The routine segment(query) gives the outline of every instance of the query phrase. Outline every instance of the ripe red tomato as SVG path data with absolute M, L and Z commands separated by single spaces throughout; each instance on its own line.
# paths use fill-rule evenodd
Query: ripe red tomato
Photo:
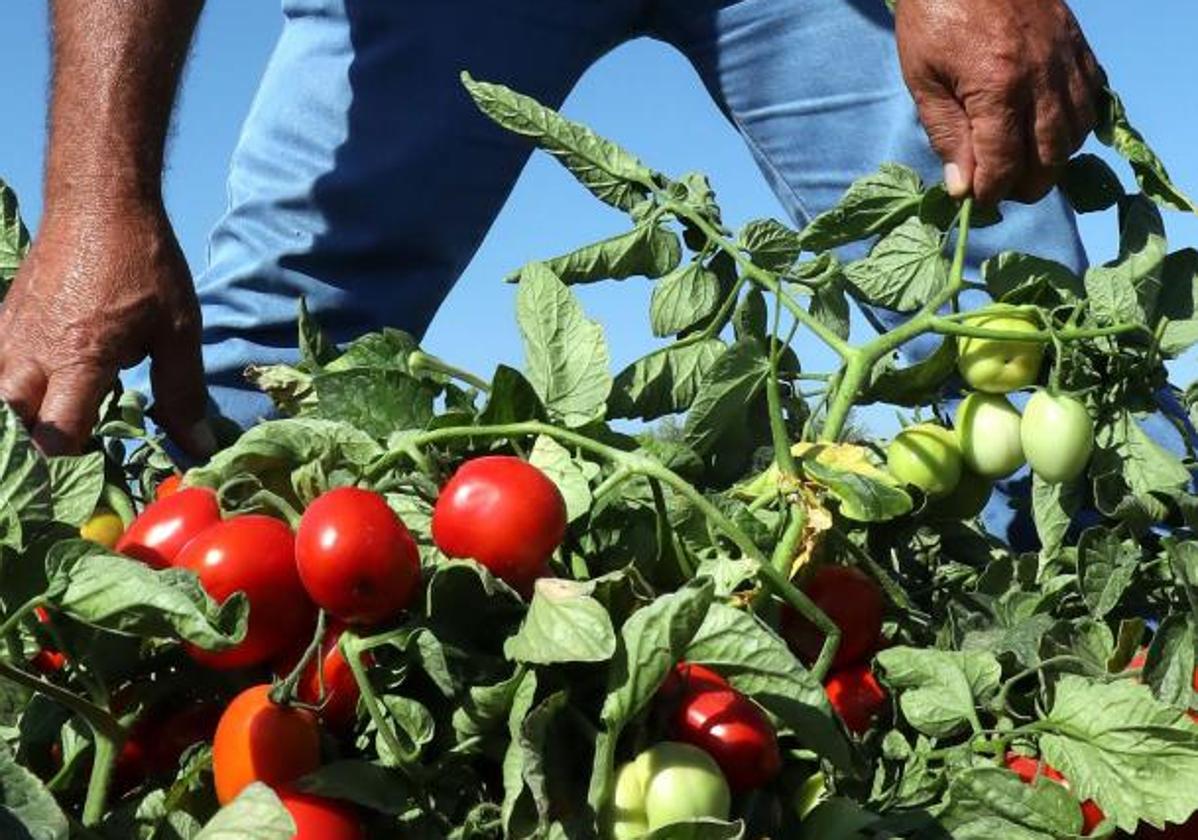
M 42 675 L 49 677 L 61 671 L 65 666 L 67 661 L 64 654 L 52 648 L 47 647 L 40 650 L 30 659 L 29 664 Z M 34 608 L 34 614 L 40 624 L 47 625 L 51 623 L 50 615 L 46 609 L 40 606 Z
M 887 693 L 877 680 L 869 666 L 861 664 L 831 673 L 825 683 L 825 691 L 834 710 L 851 732 L 861 735 L 870 730 L 887 702 Z
M 300 792 L 284 787 L 276 792 L 298 827 L 292 840 L 365 840 L 365 832 L 353 806 L 347 803 Z
M 320 763 L 320 739 L 317 718 L 309 711 L 298 707 L 277 705 L 270 698 L 271 685 L 256 685 L 245 690 L 231 701 L 221 716 L 214 736 L 212 762 L 218 800 L 223 805 L 231 801 L 249 784 L 259 781 L 272 786 L 287 783 L 317 769 Z
M 831 666 L 838 670 L 869 659 L 880 645 L 882 616 L 884 607 L 881 589 L 869 576 L 855 567 L 821 566 L 802 587 L 804 592 L 841 630 L 841 640 Z M 789 607 L 784 607 L 782 614 L 782 634 L 796 654 L 807 663 L 814 662 L 818 657 L 824 637 L 817 627 Z
M 297 573 L 291 531 L 282 521 L 263 515 L 246 515 L 229 519 L 211 527 L 190 542 L 176 560 L 176 566 L 196 572 L 204 589 L 216 601 L 223 602 L 236 592 L 244 592 L 250 603 L 249 625 L 244 640 L 232 648 L 219 652 L 205 651 L 190 645 L 187 650 L 197 662 L 210 668 L 229 669 L 259 664 L 277 657 L 308 632 L 315 613 Z
M 672 673 L 676 680 L 663 687 L 662 700 L 669 704 L 668 731 L 672 740 L 688 743 L 706 751 L 716 762 L 734 792 L 757 789 L 768 783 L 781 769 L 781 759 L 774 727 L 762 710 L 751 700 L 731 687 L 719 676 L 706 668 L 684 663 Z
M 330 490 L 318 498 L 304 512 L 297 531 L 295 553 L 300 577 L 311 598 L 329 613 L 347 622 L 369 624 L 391 619 L 410 604 L 420 581 L 420 561 L 416 544 L 405 526 L 379 493 L 352 487 Z
M 134 724 L 116 760 L 114 770 L 118 789 L 127 791 L 139 784 L 147 777 L 172 775 L 178 768 L 179 761 L 188 748 L 195 744 L 212 740 L 220 716 L 218 707 L 208 703 L 192 702 L 177 708 L 153 708 Z
M 360 690 L 348 662 L 337 644 L 346 627 L 344 623 L 333 619 L 327 627 L 320 654 L 306 666 L 298 684 L 298 699 L 304 703 L 320 707 L 319 716 L 322 722 L 335 730 L 344 731 L 349 729 L 356 719 Z M 280 678 L 285 678 L 295 668 L 306 649 L 305 645 L 280 662 L 275 671 Z M 322 662 L 324 695 L 322 704 L 320 678 L 317 671 L 317 661 Z M 372 659 L 368 653 L 362 657 L 369 666 Z
M 465 462 L 441 490 L 432 519 L 432 533 L 437 546 L 450 557 L 474 559 L 498 577 L 525 594 L 531 591 L 533 581 L 547 573 L 547 562 L 564 537 L 567 524 L 565 503 L 557 486 L 537 468 L 518 458 L 509 456 L 484 456 Z
M 1068 783 L 1060 772 L 1045 762 L 1043 763 L 1034 758 L 1008 752 L 1004 760 L 1007 768 L 1016 773 L 1023 782 L 1031 784 L 1038 774 L 1060 783 L 1068 788 Z M 1106 815 L 1093 800 L 1085 800 L 1081 805 L 1083 820 L 1082 835 L 1088 835 L 1102 822 Z
M 181 488 L 182 475 L 175 473 L 169 476 L 159 483 L 155 490 L 155 499 L 160 500 L 179 491 Z
M 193 538 L 222 520 L 216 494 L 209 489 L 196 487 L 181 490 L 149 505 L 134 520 L 115 545 L 116 551 L 143 562 L 155 568 L 165 568 L 172 565 L 182 550 Z

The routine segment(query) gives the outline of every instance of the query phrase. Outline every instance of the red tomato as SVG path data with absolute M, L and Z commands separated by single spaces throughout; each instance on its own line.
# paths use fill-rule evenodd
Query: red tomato
M 668 700 L 673 700 L 686 693 L 702 690 L 726 689 L 731 687 L 729 682 L 716 672 L 702 665 L 683 661 L 677 663 L 668 675 L 660 690 L 660 694 Z
M 484 456 L 465 462 L 441 490 L 432 519 L 432 533 L 437 546 L 450 557 L 474 559 L 510 585 L 525 594 L 530 593 L 533 581 L 547 573 L 547 562 L 564 537 L 567 524 L 565 503 L 556 485 L 537 468 L 518 458 L 509 456 Z
M 869 730 L 887 702 L 887 693 L 879 683 L 868 665 L 856 665 L 843 670 L 833 672 L 826 680 L 825 691 L 834 710 L 840 717 L 850 731 L 860 735 Z
M 298 697 L 301 702 L 320 707 L 319 716 L 322 721 L 334 729 L 342 731 L 348 730 L 356 719 L 360 690 L 348 662 L 342 654 L 337 642 L 347 626 L 335 619 L 327 625 L 320 655 L 307 665 L 298 684 Z M 307 646 L 288 657 L 276 669 L 276 674 L 283 679 L 294 669 Z M 321 686 L 316 667 L 318 661 L 322 662 L 323 670 L 324 697 L 322 702 L 320 690 Z M 362 659 L 369 665 L 373 659 L 367 653 Z
M 211 527 L 190 542 L 176 560 L 176 566 L 196 572 L 204 589 L 216 601 L 223 602 L 236 592 L 244 592 L 250 603 L 249 625 L 244 640 L 232 648 L 218 652 L 205 651 L 188 644 L 188 652 L 199 663 L 211 668 L 228 669 L 260 664 L 278 656 L 305 634 L 312 625 L 314 611 L 296 571 L 291 530 L 282 521 L 263 515 L 246 515 L 229 519 Z M 182 492 L 167 500 L 180 498 Z
M 1005 758 L 1005 765 L 1018 775 L 1024 783 L 1031 784 L 1037 775 L 1042 775 L 1051 780 L 1056 781 L 1068 788 L 1068 783 L 1060 772 L 1045 762 L 1041 763 L 1037 759 L 1008 752 Z M 1093 800 L 1085 800 L 1081 805 L 1083 820 L 1082 834 L 1088 835 L 1102 822 L 1106 815 Z
M 37 671 L 45 676 L 52 676 L 64 668 L 67 660 L 64 654 L 52 648 L 42 648 L 30 659 L 29 664 Z M 34 608 L 34 613 L 39 623 L 46 625 L 51 623 L 50 615 L 45 608 L 39 606 Z
M 293 840 L 365 840 L 365 832 L 353 806 L 347 803 L 300 792 L 284 787 L 276 792 L 298 827 L 293 836 Z
M 764 713 L 753 701 L 729 686 L 721 677 L 705 668 L 686 664 L 675 670 L 676 681 L 665 688 L 682 689 L 673 696 L 663 695 L 664 701 L 672 705 L 668 721 L 669 738 L 699 747 L 715 759 L 734 793 L 756 789 L 768 783 L 781 769 L 781 759 L 774 727 Z
M 882 617 L 884 606 L 881 589 L 873 579 L 855 567 L 833 566 L 821 566 L 802 587 L 804 592 L 841 630 L 841 640 L 832 664 L 833 669 L 838 670 L 869 659 L 880 646 Z M 787 606 L 782 611 L 782 633 L 796 654 L 807 663 L 815 662 L 825 638 L 816 626 Z
M 196 487 L 180 490 L 147 506 L 134 520 L 115 545 L 116 551 L 143 562 L 155 568 L 165 568 L 173 564 L 186 544 L 199 534 L 222 521 L 216 494 L 209 489 Z
M 314 501 L 304 513 L 297 531 L 295 553 L 300 577 L 311 598 L 332 615 L 350 623 L 373 624 L 393 618 L 410 604 L 420 581 L 420 562 L 417 547 L 408 530 L 379 494 L 355 487 L 343 487 L 326 492 Z
M 177 769 L 181 758 L 191 745 L 212 740 L 220 716 L 218 708 L 210 704 L 193 702 L 178 708 L 154 708 L 134 724 L 116 760 L 114 770 L 119 790 L 129 790 L 147 777 L 172 775 Z
M 179 491 L 181 488 L 182 475 L 175 473 L 169 476 L 159 483 L 155 490 L 155 499 L 160 500 Z
M 302 708 L 277 705 L 270 698 L 271 685 L 256 685 L 247 689 L 233 699 L 222 714 L 215 733 L 212 758 L 217 796 L 221 805 L 231 802 L 248 784 L 259 781 L 272 786 L 287 783 L 317 769 L 320 763 L 320 739 L 317 718 L 310 712 Z

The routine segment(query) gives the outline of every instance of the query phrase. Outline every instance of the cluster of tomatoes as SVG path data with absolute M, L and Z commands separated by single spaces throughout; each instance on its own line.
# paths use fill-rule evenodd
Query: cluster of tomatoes
M 1026 463 L 1039 478 L 1053 484 L 1071 481 L 1084 471 L 1094 447 L 1094 426 L 1085 406 L 1073 396 L 1038 389 L 1030 398 L 1021 414 L 1004 395 L 1033 385 L 1039 379 L 1045 345 L 1038 341 L 962 337 L 958 342 L 958 371 L 973 391 L 958 404 L 952 430 L 932 421 L 910 426 L 895 436 L 887 451 L 888 468 L 896 478 L 923 491 L 944 513 L 967 518 L 978 514 L 988 501 L 994 480 L 1008 477 Z M 1035 318 L 1020 311 L 980 312 L 964 321 L 966 325 L 1007 333 L 1034 333 L 1040 330 Z
M 219 715 L 196 716 L 195 725 L 183 726 L 173 718 L 191 711 L 170 712 L 166 727 L 152 712 L 134 726 L 117 762 L 117 776 L 172 772 L 185 749 L 195 742 L 212 740 L 216 797 L 225 805 L 254 781 L 273 786 L 299 827 L 299 840 L 354 840 L 365 836 L 356 813 L 348 804 L 303 793 L 290 785 L 321 765 L 321 728 L 343 735 L 355 723 L 361 689 L 338 641 L 346 629 L 362 630 L 387 625 L 412 606 L 422 587 L 418 544 L 381 494 L 365 489 L 343 486 L 320 495 L 303 511 L 294 530 L 282 519 L 254 513 L 223 517 L 216 492 L 203 487 L 184 487 L 176 476 L 159 486 L 155 499 L 123 531 L 116 515 L 100 510 L 81 530 L 81 535 L 157 569 L 182 568 L 194 572 L 206 593 L 219 603 L 241 591 L 251 607 L 244 638 L 231 647 L 216 652 L 185 644 L 188 655 L 202 666 L 220 671 L 266 667 L 282 678 L 300 666 L 322 609 L 328 620 L 317 656 L 303 664 L 291 694 L 264 682 L 238 693 Z M 564 537 L 567 521 L 564 501 L 557 487 L 539 469 L 516 457 L 488 456 L 467 461 L 443 487 L 433 511 L 432 530 L 437 547 L 448 556 L 473 559 L 525 595 L 537 577 L 547 574 L 549 559 Z M 149 729 L 185 733 L 189 743 L 157 744 Z M 62 668 L 61 653 L 42 651 L 46 668 Z

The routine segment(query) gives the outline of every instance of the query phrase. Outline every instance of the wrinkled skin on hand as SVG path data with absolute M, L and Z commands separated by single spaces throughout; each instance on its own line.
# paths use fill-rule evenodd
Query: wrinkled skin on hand
M 955 198 L 972 194 L 981 204 L 993 204 L 1006 197 L 1031 202 L 1043 197 L 1055 183 L 1060 169 L 1093 128 L 1105 79 L 1072 13 L 1062 0 L 897 0 L 896 29 L 902 71 L 934 148 L 945 163 L 945 182 Z
M 47 454 L 73 453 L 85 442 L 97 418 L 99 406 L 119 371 L 151 356 L 157 419 L 171 436 L 192 454 L 203 455 L 214 446 L 203 420 L 206 402 L 200 353 L 200 314 L 187 265 L 162 208 L 109 207 L 93 212 L 48 209 L 43 225 L 0 310 L 0 396 L 12 406 L 32 433 L 35 443 Z

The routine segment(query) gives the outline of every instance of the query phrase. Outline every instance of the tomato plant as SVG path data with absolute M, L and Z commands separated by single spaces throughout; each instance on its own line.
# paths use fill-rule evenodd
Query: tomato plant
M 668 734 L 672 740 L 691 744 L 704 750 L 714 759 L 734 792 L 752 790 L 763 786 L 776 776 L 782 764 L 774 727 L 759 707 L 708 669 L 685 663 L 679 665 L 673 673 L 675 680 L 666 684 L 661 691 L 662 701 L 668 711 Z
M 442 489 L 433 513 L 432 534 L 438 547 L 450 557 L 464 557 L 476 560 L 498 577 L 522 591 L 527 591 L 534 579 L 547 573 L 547 561 L 563 539 L 567 525 L 565 504 L 559 490 L 539 469 L 518 458 L 507 456 L 485 456 L 466 461 Z
M 668 825 L 700 819 L 726 820 L 729 814 L 731 798 L 728 786 L 715 762 L 705 751 L 689 744 L 665 741 L 658 744 L 641 753 L 618 772 L 610 817 L 609 836 L 615 840 L 631 840 Z
M 967 469 L 980 476 L 993 479 L 1005 477 L 1016 471 L 1025 461 L 1021 439 L 1021 416 L 1005 397 L 996 394 L 974 393 L 966 396 L 957 408 L 954 420 L 962 457 Z
M 316 769 L 320 763 L 320 747 L 319 726 L 314 715 L 305 709 L 277 704 L 270 698 L 270 685 L 256 685 L 246 689 L 232 700 L 221 715 L 213 740 L 212 763 L 216 793 L 222 805 L 231 801 L 249 784 L 259 781 L 272 786 L 287 783 Z
M 271 517 L 259 515 L 244 515 L 231 518 L 210 527 L 190 542 L 176 559 L 177 567 L 194 572 L 206 592 L 220 603 L 239 592 L 247 598 L 250 608 L 248 628 L 242 641 L 226 650 L 210 651 L 192 645 L 187 648 L 193 659 L 208 667 L 224 669 L 244 667 L 264 663 L 278 656 L 310 629 L 314 610 L 301 583 L 296 567 L 292 532 L 285 523 Z M 181 492 L 166 501 L 180 498 Z
M 825 690 L 832 707 L 850 731 L 859 734 L 868 732 L 884 708 L 888 698 L 887 694 L 868 665 L 860 664 L 833 672 L 826 681 Z
M 916 486 L 930 497 L 935 498 L 946 496 L 954 490 L 961 477 L 963 466 L 960 445 L 955 435 L 943 426 L 931 423 L 921 423 L 907 428 L 898 433 L 886 449 L 888 469 L 897 479 L 906 484 Z
M 1030 784 L 1041 775 L 1053 781 L 1059 782 L 1068 788 L 1068 783 L 1059 771 L 1047 764 L 1030 757 L 1009 752 L 1004 759 L 1006 766 L 1026 783 Z M 1105 818 L 1103 812 L 1091 799 L 1081 803 L 1082 819 L 1082 834 L 1089 835 Z
M 1025 409 L 1021 434 L 1022 446 L 1033 472 L 1045 481 L 1054 484 L 1070 481 L 1082 473 L 1090 459 L 1094 443 L 1094 427 L 1085 406 L 1075 398 L 1067 395 L 1052 396 L 1048 391 L 1039 391 L 1030 398 Z
M 335 343 L 301 305 L 295 362 L 253 365 L 245 374 L 275 402 L 272 418 L 222 437 L 223 449 L 155 492 L 160 477 L 179 473 L 139 394 L 113 393 L 82 456 L 45 458 L 10 408 L 0 404 L 0 809 L 22 837 L 259 836 L 293 817 L 301 832 L 322 837 L 645 837 L 787 837 L 894 836 L 1068 838 L 1085 828 L 1123 836 L 1184 832 L 1198 810 L 1198 728 L 1192 723 L 1198 383 L 1169 384 L 1198 340 L 1195 250 L 1168 241 L 1160 207 L 1196 209 L 1165 173 L 1110 91 L 1099 104 L 1102 139 L 1133 161 L 1134 185 L 1091 154 L 1069 161 L 1055 199 L 1118 222 L 1116 257 L 1087 271 L 1016 251 L 984 255 L 973 230 L 1005 222 L 895 163 L 863 176 L 800 231 L 766 218 L 729 230 L 705 177 L 658 172 L 610 141 L 513 91 L 464 76 L 467 94 L 487 116 L 549 151 L 601 200 L 630 216 L 630 230 L 515 270 L 510 277 L 527 365 L 498 368 L 489 380 L 426 353 L 415 338 L 392 327 Z M 617 371 L 608 360 L 626 356 L 588 316 L 575 286 L 646 274 L 654 348 Z M 1070 779 L 1023 782 L 1001 759 L 1016 752 L 1049 757 Z M 0 253 L 21 258 L 22 230 L 13 195 L 0 184 Z M 112 551 L 86 527 L 101 506 L 134 523 Z M 855 301 L 884 316 L 893 328 L 863 337 L 846 316 Z M 1020 419 L 1003 394 L 1043 384 Z M 888 446 L 868 405 L 905 427 Z M 1002 481 L 1023 449 L 1035 480 Z M 1139 647 L 1153 651 L 1140 673 L 1116 673 Z M 271 667 L 280 681 L 273 695 L 260 682 Z M 817 370 L 816 341 L 836 366 Z
M 842 635 L 832 666 L 842 668 L 869 658 L 879 648 L 884 604 L 881 589 L 868 575 L 855 567 L 821 566 L 803 586 L 803 591 L 840 629 Z M 784 608 L 782 620 L 783 635 L 804 661 L 815 662 L 823 641 L 823 635 L 816 626 L 793 609 Z
M 366 834 L 353 807 L 347 803 L 300 792 L 284 786 L 278 792 L 280 800 L 291 816 L 298 828 L 292 840 L 365 840 Z
M 1001 394 L 1027 387 L 1035 383 L 1042 365 L 1045 346 L 1043 342 L 1007 338 L 963 337 L 958 340 L 958 370 L 969 385 L 978 391 Z M 1025 312 L 998 309 L 991 311 L 982 311 L 967 318 L 964 324 L 982 329 L 1009 334 L 1038 333 L 1040 328 L 1036 317 Z
M 172 565 L 183 549 L 194 537 L 221 521 L 221 513 L 216 495 L 209 489 L 196 487 L 179 491 L 148 506 L 131 524 L 115 544 L 115 550 L 157 568 L 165 568 Z
M 405 526 L 379 493 L 352 487 L 343 487 L 325 493 L 309 505 L 300 521 L 295 540 L 295 557 L 301 580 L 313 601 L 331 614 L 349 623 L 372 624 L 392 618 L 409 605 L 419 586 L 420 564 L 417 546 Z

